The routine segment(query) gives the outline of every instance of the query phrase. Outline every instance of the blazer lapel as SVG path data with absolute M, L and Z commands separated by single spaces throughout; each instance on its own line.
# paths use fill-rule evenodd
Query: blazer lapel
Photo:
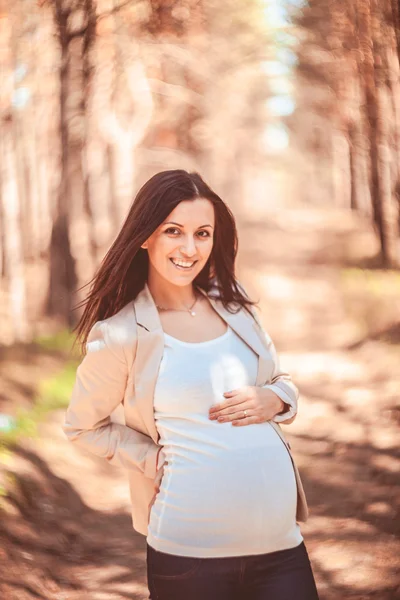
M 156 381 L 164 350 L 164 336 L 162 326 L 154 300 L 146 282 L 144 287 L 139 293 L 134 301 L 137 326 L 137 347 L 135 363 L 135 395 L 137 404 L 146 426 L 153 440 L 157 443 L 159 436 L 155 424 L 153 402 Z M 202 289 L 201 291 L 208 299 L 215 310 L 259 357 L 256 385 L 264 385 L 271 371 L 271 360 L 266 346 L 258 332 L 256 322 L 242 310 L 235 314 L 230 313 L 219 300 L 208 296 Z

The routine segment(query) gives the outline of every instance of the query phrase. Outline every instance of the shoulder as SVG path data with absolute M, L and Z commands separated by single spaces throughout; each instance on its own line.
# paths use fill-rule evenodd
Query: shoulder
M 268 335 L 263 327 L 261 320 L 260 313 L 260 309 L 258 306 L 250 305 L 247 307 L 251 314 L 253 320 L 258 328 L 263 331 L 263 332 L 268 338 Z M 242 283 L 238 280 L 236 280 L 237 286 L 242 293 L 245 298 L 250 299 L 249 295 L 246 290 Z M 247 312 L 243 307 L 242 309 L 243 312 Z M 260 301 L 257 301 L 257 305 L 258 303 Z
M 100 349 L 102 347 L 107 348 L 109 352 L 121 361 L 128 362 L 133 358 L 131 353 L 134 353 L 137 336 L 137 328 L 135 314 L 133 306 L 133 301 L 131 301 L 113 315 L 103 320 L 98 321 L 93 325 L 88 337 L 86 347 L 88 351 Z
M 130 301 L 115 314 L 101 321 L 108 330 L 113 333 L 119 331 L 122 327 L 124 328 L 128 325 L 132 324 L 132 321 L 136 326 L 136 321 L 134 307 L 134 302 Z

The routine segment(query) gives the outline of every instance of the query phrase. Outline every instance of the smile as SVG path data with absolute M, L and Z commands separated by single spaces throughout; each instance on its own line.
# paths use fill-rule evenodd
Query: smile
M 170 260 L 175 267 L 181 270 L 189 270 L 193 268 L 193 266 L 199 261 L 185 261 L 180 259 L 170 258 Z

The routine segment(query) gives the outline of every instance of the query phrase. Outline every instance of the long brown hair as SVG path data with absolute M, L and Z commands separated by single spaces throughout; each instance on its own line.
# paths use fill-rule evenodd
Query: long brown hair
M 148 253 L 140 247 L 162 223 L 181 201 L 202 198 L 208 199 L 213 205 L 215 214 L 215 228 L 212 252 L 205 266 L 193 281 L 194 285 L 207 292 L 214 290 L 226 309 L 232 312 L 237 312 L 243 307 L 247 310 L 255 303 L 249 299 L 236 280 L 235 273 L 235 262 L 238 246 L 238 236 L 234 217 L 230 209 L 218 195 L 206 184 L 199 174 L 182 170 L 166 170 L 158 173 L 149 179 L 139 190 L 119 233 L 101 263 L 94 276 L 82 289 L 90 285 L 89 295 L 74 310 L 85 306 L 82 316 L 74 329 L 84 351 L 89 332 L 95 322 L 105 319 L 113 315 L 135 298 L 144 287 L 148 274 Z

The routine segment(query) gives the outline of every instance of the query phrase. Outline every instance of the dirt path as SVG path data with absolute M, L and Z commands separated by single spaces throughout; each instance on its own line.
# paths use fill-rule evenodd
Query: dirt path
M 304 480 L 311 511 L 309 522 L 302 527 L 314 568 L 321 597 L 325 600 L 378 598 L 382 600 L 400 598 L 399 513 L 400 452 L 398 447 L 400 402 L 400 368 L 399 324 L 391 327 L 390 315 L 377 316 L 377 329 L 384 327 L 395 336 L 364 336 L 360 330 L 360 321 L 349 315 L 343 290 L 341 268 L 344 263 L 353 266 L 373 264 L 374 239 L 371 230 L 341 211 L 305 211 L 293 209 L 263 216 L 269 227 L 242 224 L 242 237 L 248 242 L 242 255 L 241 267 L 248 286 L 260 292 L 263 321 L 281 353 L 281 359 L 299 385 L 301 392 L 300 412 L 295 422 L 286 428 Z M 360 298 L 360 312 L 366 299 Z
M 399 346 L 380 339 L 361 339 L 359 327 L 347 313 L 341 288 L 340 267 L 344 260 L 367 260 L 363 242 L 370 246 L 370 233 L 339 212 L 291 210 L 259 215 L 249 222 L 240 221 L 240 275 L 248 289 L 261 295 L 262 319 L 280 351 L 282 363 L 290 370 L 301 391 L 301 409 L 296 422 L 286 428 L 303 476 L 311 513 L 309 521 L 302 529 L 314 568 L 321 600 L 378 598 L 385 600 L 400 598 L 398 571 L 400 564 L 398 493 L 400 456 L 397 443 L 400 387 Z M 8 515 L 0 522 L 0 597 L 6 600 L 115 600 L 147 598 L 145 575 L 144 537 L 134 533 L 131 524 L 128 489 L 123 471 L 79 451 L 67 442 L 60 430 L 62 413 L 54 413 L 41 430 L 41 441 L 27 442 L 7 467 L 13 477 L 14 497 L 7 504 Z

